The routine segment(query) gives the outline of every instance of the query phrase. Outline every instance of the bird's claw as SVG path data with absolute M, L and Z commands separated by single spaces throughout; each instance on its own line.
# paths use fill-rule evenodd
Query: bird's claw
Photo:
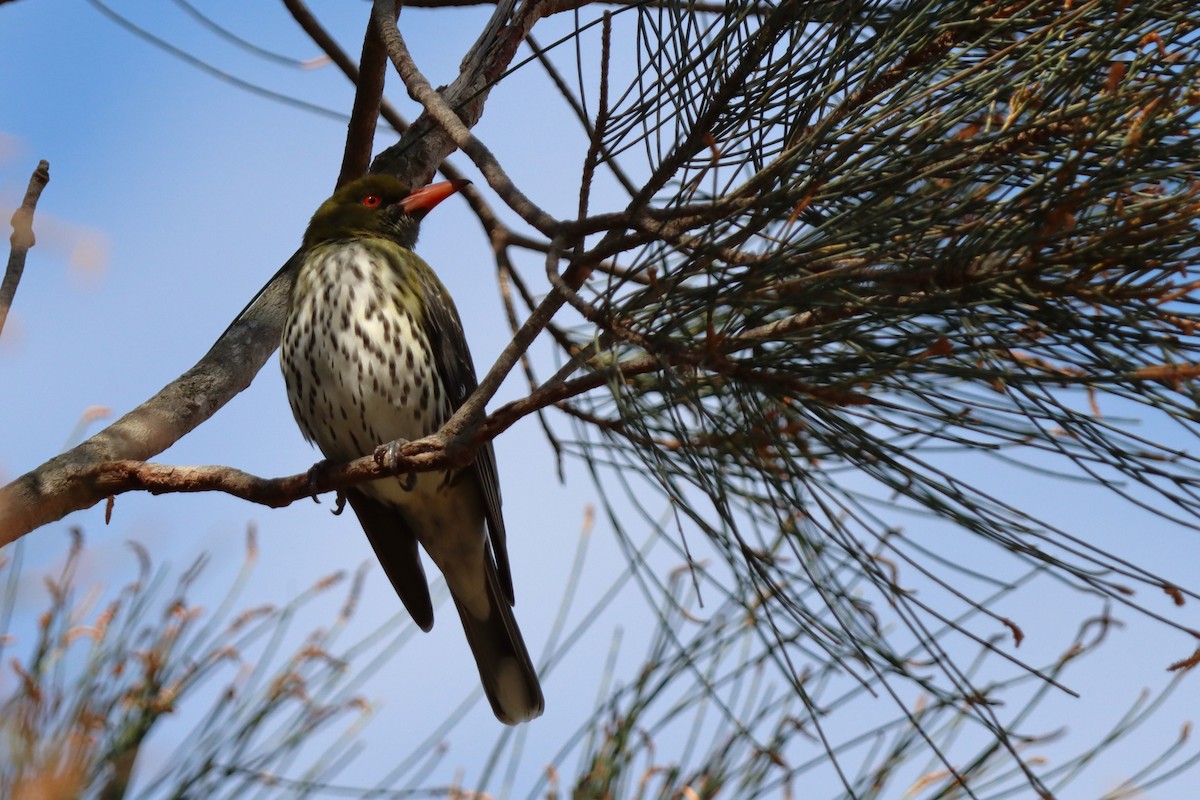
M 315 503 L 320 503 L 319 493 L 321 479 L 331 462 L 324 459 L 311 466 L 307 473 L 307 487 L 309 495 Z M 330 512 L 335 515 L 339 515 L 343 512 L 347 501 L 341 490 L 335 490 L 335 506 Z
M 309 496 L 316 502 L 320 502 L 318 495 L 319 494 L 320 480 L 329 464 L 329 460 L 323 459 L 312 466 L 307 472 L 307 488 Z
M 375 448 L 374 457 L 376 463 L 393 473 L 400 481 L 402 490 L 407 492 L 416 487 L 417 476 L 415 472 L 398 473 L 402 448 L 409 442 L 403 439 L 398 439 Z

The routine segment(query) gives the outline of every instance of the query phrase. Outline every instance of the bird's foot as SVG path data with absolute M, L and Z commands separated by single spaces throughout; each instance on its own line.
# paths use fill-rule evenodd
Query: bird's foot
M 402 490 L 407 492 L 415 488 L 417 477 L 416 472 L 410 472 L 399 474 L 401 450 L 409 441 L 402 439 L 397 440 L 378 446 L 373 455 L 375 462 L 389 471 L 395 474 L 400 481 Z
M 327 459 L 323 459 L 312 466 L 307 473 L 307 485 L 308 493 L 315 503 L 320 503 L 319 495 L 321 479 L 332 462 Z M 330 511 L 335 515 L 339 515 L 343 512 L 347 501 L 341 490 L 335 490 L 335 507 Z
M 310 467 L 307 473 L 307 485 L 308 493 L 313 500 L 318 503 L 320 502 L 318 495 L 321 479 L 331 462 L 325 458 Z

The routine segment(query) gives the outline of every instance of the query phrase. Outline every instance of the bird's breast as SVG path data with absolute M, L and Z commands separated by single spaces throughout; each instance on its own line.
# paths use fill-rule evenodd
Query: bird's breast
M 419 286 L 407 278 L 403 257 L 416 258 L 404 250 L 351 242 L 314 248 L 301 266 L 281 341 L 281 362 L 291 406 L 304 433 L 329 459 L 346 460 L 372 453 L 378 445 L 398 439 L 414 440 L 435 432 L 450 414 L 449 404 L 434 363 L 428 336 L 421 325 Z

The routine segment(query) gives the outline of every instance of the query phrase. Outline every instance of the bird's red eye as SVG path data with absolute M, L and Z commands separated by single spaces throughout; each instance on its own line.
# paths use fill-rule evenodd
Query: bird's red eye
M 363 197 L 361 201 L 363 205 L 369 208 L 376 208 L 382 203 L 381 198 L 377 195 L 371 194 Z

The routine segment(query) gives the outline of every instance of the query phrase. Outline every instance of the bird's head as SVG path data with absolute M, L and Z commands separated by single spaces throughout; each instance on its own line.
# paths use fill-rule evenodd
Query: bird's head
M 388 175 L 369 175 L 344 185 L 321 205 L 310 222 L 304 238 L 306 248 L 330 241 L 367 236 L 383 236 L 411 249 L 415 245 L 420 221 L 434 206 L 470 182 L 462 180 L 440 182 L 412 190 L 403 181 Z

